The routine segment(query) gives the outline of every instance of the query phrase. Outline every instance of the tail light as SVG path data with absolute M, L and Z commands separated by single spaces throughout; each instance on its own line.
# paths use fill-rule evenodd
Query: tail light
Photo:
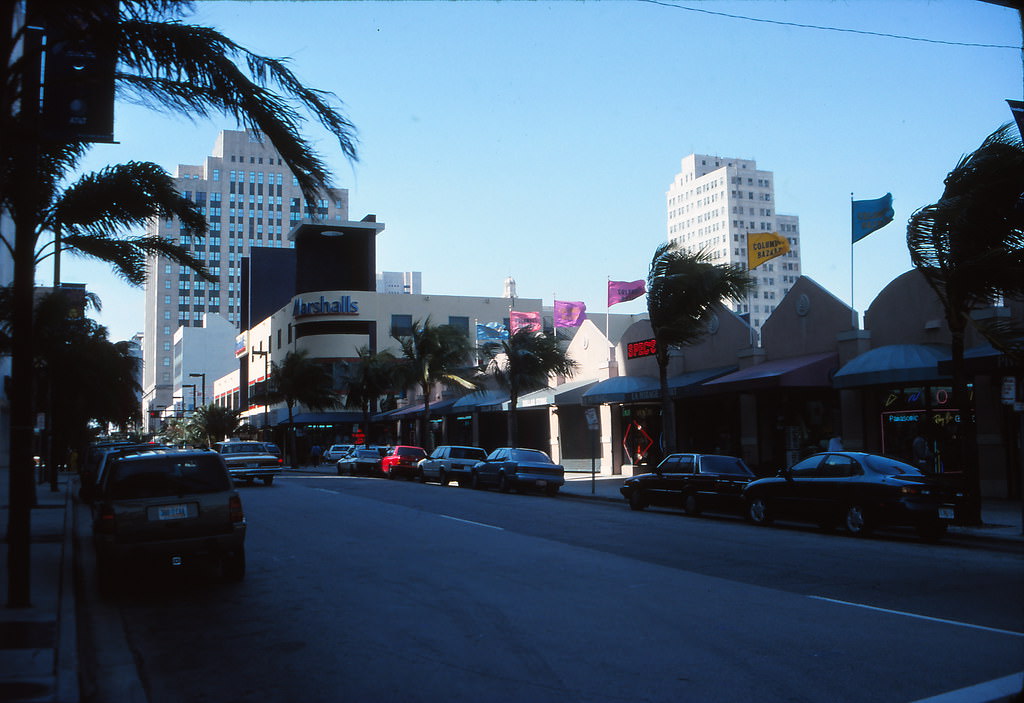
M 229 513 L 231 522 L 237 524 L 245 521 L 241 500 L 239 496 L 232 496 L 229 500 Z
M 283 458 L 279 458 L 281 457 L 277 458 L 277 462 L 279 465 L 283 465 Z
M 100 506 L 94 525 L 94 533 L 101 534 L 114 534 L 116 530 L 116 523 L 114 509 L 108 505 Z

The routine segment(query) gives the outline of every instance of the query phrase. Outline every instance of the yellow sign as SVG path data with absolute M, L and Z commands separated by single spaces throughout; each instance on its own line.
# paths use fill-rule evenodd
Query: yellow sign
M 764 232 L 762 233 L 748 233 L 747 238 L 748 260 L 748 270 L 752 270 L 762 264 L 786 253 L 790 250 L 789 240 L 775 232 Z

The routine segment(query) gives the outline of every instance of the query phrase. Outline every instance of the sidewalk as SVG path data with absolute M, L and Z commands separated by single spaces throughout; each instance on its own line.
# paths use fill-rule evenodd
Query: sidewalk
M 0 519 L 5 537 L 2 556 L 3 600 L 0 604 L 0 701 L 77 703 L 80 699 L 78 678 L 76 604 L 73 570 L 73 508 L 69 491 L 74 482 L 66 474 L 59 477 L 57 492 L 52 492 L 48 483 L 36 485 L 37 504 L 31 512 L 31 606 L 24 608 L 6 608 L 8 570 L 6 537 L 9 493 L 8 470 L 0 470 Z

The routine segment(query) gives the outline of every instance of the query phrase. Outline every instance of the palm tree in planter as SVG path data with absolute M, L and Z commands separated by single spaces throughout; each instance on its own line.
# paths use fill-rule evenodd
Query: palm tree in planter
M 240 421 L 240 415 L 239 411 L 227 408 L 212 403 L 196 408 L 189 420 L 189 425 L 194 429 L 196 434 L 202 437 L 208 447 L 212 448 L 214 444 L 231 436 L 239 429 Z
M 415 321 L 408 335 L 393 335 L 400 345 L 404 362 L 402 374 L 406 382 L 417 387 L 422 394 L 424 401 L 424 408 L 417 421 L 416 432 L 416 442 L 428 451 L 432 451 L 432 435 L 426 430 L 429 420 L 431 391 L 438 384 L 475 390 L 477 386 L 472 380 L 466 378 L 463 372 L 469 367 L 473 349 L 469 338 L 463 331 L 449 325 L 434 325 L 429 317 L 424 321 Z
M 1019 298 L 1024 295 L 1024 146 L 1015 126 L 1007 124 L 988 136 L 976 151 L 963 157 L 946 178 L 942 196 L 938 201 L 915 212 L 908 223 L 907 244 L 914 267 L 922 273 L 941 303 L 951 336 L 951 354 L 953 403 L 961 412 L 957 452 L 969 499 L 963 519 L 973 524 L 981 521 L 980 474 L 976 449 L 976 428 L 972 419 L 964 363 L 965 337 L 968 327 L 974 325 L 996 348 L 1020 354 L 1020 332 L 1011 325 L 980 324 L 972 320 L 971 314 L 976 308 L 991 304 L 1001 296 Z
M 371 415 L 378 410 L 379 400 L 397 386 L 398 359 L 389 351 L 372 352 L 366 345 L 357 349 L 357 361 L 349 366 L 349 378 L 346 384 L 347 388 L 346 403 L 348 407 L 359 408 L 362 413 L 367 445 L 373 444 L 371 437 Z
M 647 280 L 647 304 L 650 322 L 656 342 L 656 359 L 659 371 L 659 380 L 662 414 L 663 450 L 666 455 L 676 450 L 676 426 L 673 404 L 669 395 L 667 372 L 670 351 L 698 343 L 706 334 L 711 312 L 727 300 L 742 301 L 754 282 L 742 267 L 714 262 L 709 251 L 702 249 L 694 253 L 671 241 L 659 246 L 652 258 Z
M 572 377 L 578 367 L 577 362 L 569 357 L 555 335 L 522 327 L 512 334 L 506 340 L 486 342 L 481 348 L 483 373 L 494 378 L 501 387 L 509 392 L 510 408 L 507 417 L 507 440 L 510 447 L 518 446 L 518 432 L 517 413 L 518 401 L 522 394 L 545 387 L 552 376 Z
M 288 352 L 280 365 L 272 361 L 269 389 L 266 400 L 270 402 L 280 401 L 285 403 L 288 413 L 288 439 L 289 461 L 294 462 L 296 455 L 294 428 L 294 409 L 296 405 L 301 405 L 310 410 L 323 411 L 339 407 L 341 403 L 341 396 L 334 390 L 332 374 L 322 365 L 310 359 L 306 350 Z

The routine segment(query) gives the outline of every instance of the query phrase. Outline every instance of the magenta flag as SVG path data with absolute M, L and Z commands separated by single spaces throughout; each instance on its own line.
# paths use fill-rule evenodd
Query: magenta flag
M 561 327 L 578 327 L 586 318 L 586 306 L 584 302 L 580 301 L 564 301 L 554 300 L 554 325 L 556 328 Z
M 638 298 L 646 293 L 645 282 L 643 279 L 631 282 L 617 281 L 609 281 L 608 286 L 608 306 L 632 300 Z
M 542 327 L 541 314 L 538 312 L 524 312 L 510 311 L 510 325 L 511 331 L 514 335 L 520 328 L 525 328 L 535 332 L 541 331 Z

